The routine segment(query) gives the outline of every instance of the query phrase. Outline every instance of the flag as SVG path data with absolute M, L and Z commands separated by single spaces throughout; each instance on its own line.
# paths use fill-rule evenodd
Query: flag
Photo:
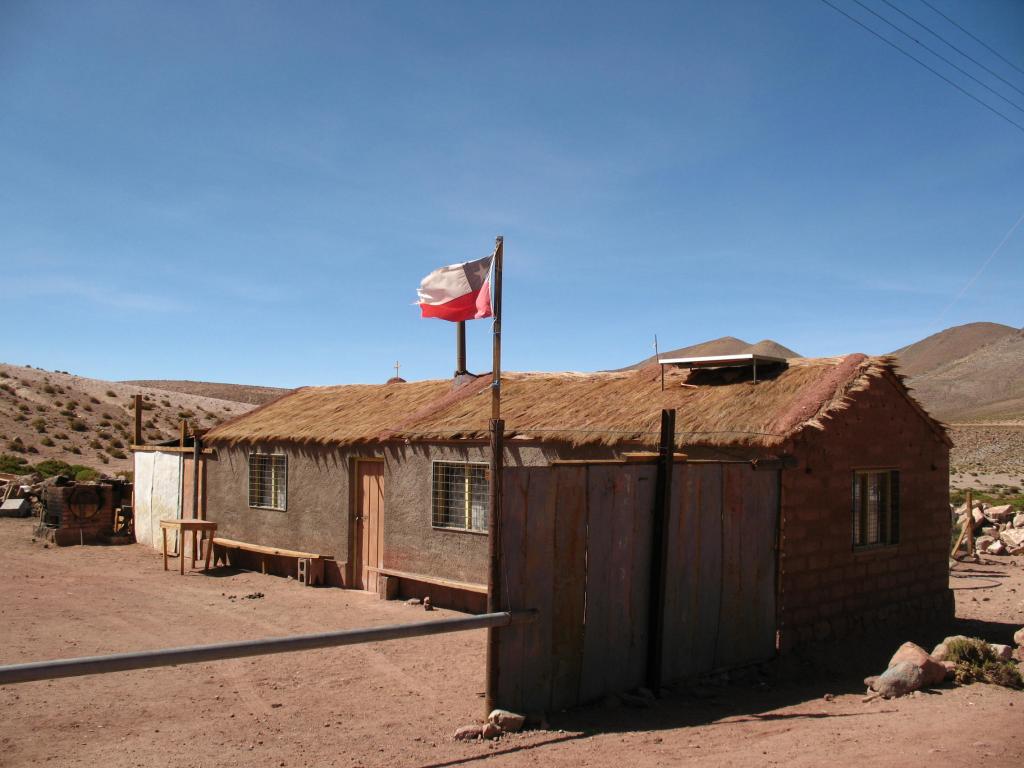
M 446 266 L 432 272 L 423 279 L 418 290 L 419 303 L 422 317 L 432 317 L 454 322 L 491 317 L 490 272 L 493 255 L 473 261 Z

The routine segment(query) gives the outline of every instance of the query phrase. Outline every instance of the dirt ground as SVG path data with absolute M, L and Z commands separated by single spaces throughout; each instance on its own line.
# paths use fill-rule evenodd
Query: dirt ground
M 863 703 L 862 677 L 883 670 L 895 641 L 876 639 L 792 658 L 742 682 L 675 692 L 646 710 L 595 706 L 551 715 L 548 728 L 504 737 L 495 743 L 454 743 L 451 732 L 482 715 L 484 631 L 429 638 L 0 687 L 0 766 L 43 765 L 64 766 L 406 766 L 519 765 L 616 767 L 673 765 L 766 766 L 963 766 L 981 758 L 986 766 L 1020 766 L 1024 757 L 1024 694 L 984 685 L 936 690 L 898 700 Z M 449 615 L 349 591 L 305 588 L 292 581 L 245 572 L 163 572 L 158 554 L 141 546 L 46 548 L 31 542 L 31 522 L 0 518 L 0 549 L 5 567 L 0 585 L 0 664 L 419 620 Z M 953 573 L 958 620 L 946 626 L 916 629 L 905 637 L 929 646 L 953 631 L 980 635 L 993 642 L 1008 642 L 1015 628 L 1024 625 L 1024 562 L 991 559 L 979 565 L 958 565 Z

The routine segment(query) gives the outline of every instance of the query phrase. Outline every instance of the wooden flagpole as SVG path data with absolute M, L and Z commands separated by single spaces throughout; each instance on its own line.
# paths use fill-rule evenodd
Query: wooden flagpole
M 493 310 L 493 356 L 491 396 L 489 492 L 488 529 L 488 547 L 489 561 L 487 607 L 488 611 L 501 604 L 502 580 L 501 553 L 501 511 L 504 423 L 500 418 L 501 372 L 500 358 L 501 348 L 502 270 L 503 252 L 503 236 L 497 236 L 492 267 L 494 295 Z M 499 674 L 499 648 L 500 636 L 497 627 L 488 628 L 486 667 L 485 709 L 489 712 L 498 706 L 497 697 Z

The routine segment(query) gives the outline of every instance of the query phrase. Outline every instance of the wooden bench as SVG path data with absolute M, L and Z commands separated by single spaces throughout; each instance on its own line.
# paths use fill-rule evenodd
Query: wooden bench
M 400 571 L 388 568 L 372 567 L 367 569 L 380 575 L 402 580 L 413 581 L 453 589 L 486 595 L 488 591 L 487 584 L 464 582 L 426 575 Z
M 231 550 L 238 550 L 260 554 L 261 572 L 267 574 L 267 556 L 278 556 L 296 559 L 298 563 L 296 576 L 300 583 L 310 586 L 323 583 L 324 577 L 324 557 L 319 554 L 248 543 L 220 537 L 213 537 L 213 558 L 215 567 L 221 560 L 226 565 L 230 565 L 227 553 Z

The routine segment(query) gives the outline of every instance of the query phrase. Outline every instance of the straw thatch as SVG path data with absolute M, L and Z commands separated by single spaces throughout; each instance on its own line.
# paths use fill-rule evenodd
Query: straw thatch
M 707 372 L 666 369 L 664 391 L 658 365 L 633 371 L 592 373 L 509 373 L 503 377 L 501 410 L 509 437 L 581 445 L 611 445 L 625 443 L 656 443 L 661 408 L 677 408 L 677 434 L 682 445 L 771 447 L 780 444 L 804 428 L 824 428 L 829 416 L 848 406 L 852 395 L 877 380 L 889 379 L 945 440 L 944 430 L 911 399 L 890 358 L 847 357 L 791 360 L 787 369 L 751 385 L 748 371 Z M 490 375 L 456 389 L 446 380 L 376 385 L 349 385 L 300 389 L 211 430 L 206 437 L 207 444 L 296 443 L 300 444 L 347 445 L 395 440 L 431 441 L 487 438 L 490 409 Z

